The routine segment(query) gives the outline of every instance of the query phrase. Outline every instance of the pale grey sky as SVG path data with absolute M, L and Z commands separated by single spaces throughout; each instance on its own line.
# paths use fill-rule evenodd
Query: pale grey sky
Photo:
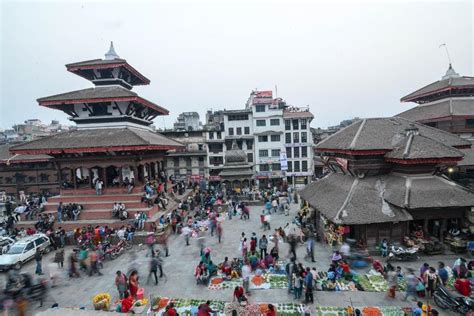
M 92 86 L 90 82 L 66 71 L 64 64 L 102 57 L 112 39 L 118 54 L 151 80 L 151 85 L 133 89 L 144 97 L 171 110 L 169 117 L 155 119 L 156 127 L 170 126 L 181 111 L 198 111 L 202 118 L 207 109 L 233 109 L 243 107 L 251 89 L 273 89 L 277 85 L 279 95 L 292 105 L 301 106 L 309 105 L 315 116 L 312 126 L 325 127 L 354 116 L 369 117 L 394 115 L 413 105 L 399 103 L 400 97 L 440 78 L 445 72 L 448 62 L 444 51 L 438 47 L 442 43 L 448 44 L 455 70 L 464 75 L 473 75 L 473 1 L 376 1 L 352 2 L 244 1 L 65 1 L 1 1 L 1 54 L 0 127 L 4 128 L 31 118 L 38 118 L 47 122 L 54 118 L 67 123 L 67 114 L 38 106 L 36 98 Z

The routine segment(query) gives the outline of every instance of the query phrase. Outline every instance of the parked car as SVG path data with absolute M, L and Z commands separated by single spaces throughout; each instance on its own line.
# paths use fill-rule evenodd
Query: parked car
M 0 257 L 0 271 L 5 271 L 13 268 L 17 270 L 21 268 L 23 264 L 34 258 L 36 252 L 38 248 L 44 253 L 50 252 L 50 246 L 51 246 L 49 238 L 45 234 L 39 233 L 34 235 L 23 238 L 11 245 L 9 250 L 4 254 Z
M 13 243 L 15 243 L 15 240 L 9 237 L 3 236 L 5 237 L 0 237 L 0 255 L 5 254 L 10 248 Z

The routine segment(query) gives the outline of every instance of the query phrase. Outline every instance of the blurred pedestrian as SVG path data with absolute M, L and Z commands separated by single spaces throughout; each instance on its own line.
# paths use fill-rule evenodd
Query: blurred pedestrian
M 43 275 L 42 268 L 42 254 L 40 248 L 37 248 L 36 251 L 35 256 L 36 268 L 35 273 L 39 275 Z

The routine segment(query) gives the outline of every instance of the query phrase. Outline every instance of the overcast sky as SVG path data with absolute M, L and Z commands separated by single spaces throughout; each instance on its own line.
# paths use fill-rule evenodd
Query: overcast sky
M 5 128 L 27 119 L 38 118 L 46 122 L 55 119 L 70 124 L 65 113 L 37 106 L 37 98 L 93 86 L 87 80 L 66 71 L 64 64 L 102 57 L 112 39 L 118 54 L 151 80 L 151 85 L 133 89 L 144 97 L 170 110 L 170 116 L 154 120 L 157 127 L 170 127 L 179 113 L 185 111 L 198 111 L 202 120 L 207 109 L 241 109 L 252 89 L 278 89 L 278 95 L 292 105 L 301 106 L 309 105 L 315 116 L 312 126 L 328 127 L 353 116 L 366 117 L 391 116 L 413 106 L 398 102 L 401 97 L 427 84 L 440 79 L 449 64 L 445 52 L 438 46 L 447 42 L 455 70 L 463 75 L 473 76 L 473 1 L 456 2 L 400 1 L 344 2 L 248 1 L 194 1 L 190 2 L 176 1 L 1 1 L 1 54 L 0 127 Z

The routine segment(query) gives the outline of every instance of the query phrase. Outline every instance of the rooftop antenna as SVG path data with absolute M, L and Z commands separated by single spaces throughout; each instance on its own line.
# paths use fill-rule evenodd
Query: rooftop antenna
M 275 85 L 275 98 L 278 98 L 278 92 L 277 85 Z
M 444 43 L 440 45 L 439 48 L 443 47 L 445 48 L 445 52 L 446 52 L 450 67 L 452 63 L 450 56 L 447 45 L 448 44 Z

